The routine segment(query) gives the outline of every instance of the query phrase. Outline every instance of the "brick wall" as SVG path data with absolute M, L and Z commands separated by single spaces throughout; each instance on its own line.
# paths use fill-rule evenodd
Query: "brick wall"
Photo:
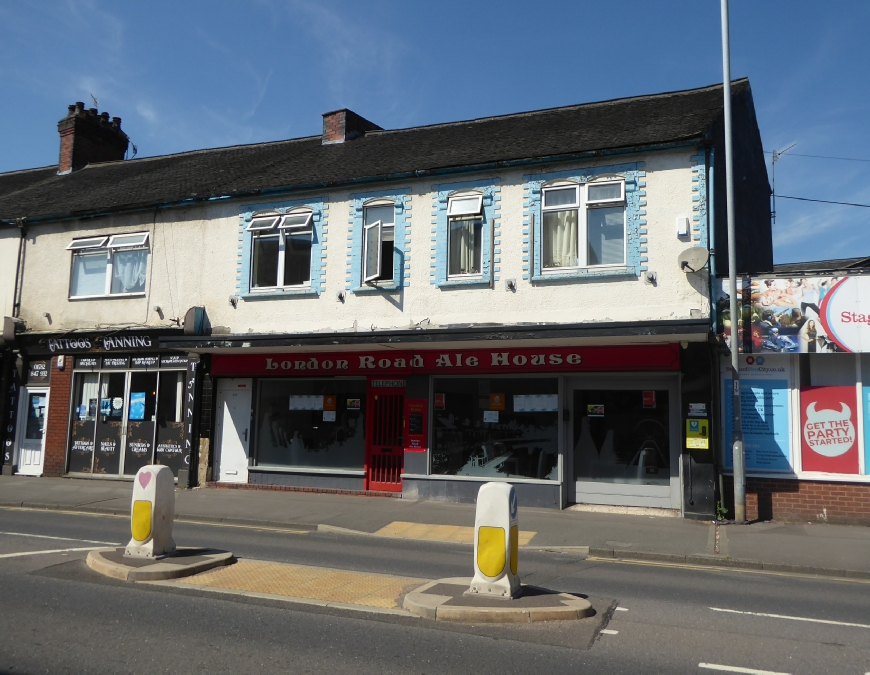
M 782 522 L 822 522 L 848 524 L 870 525 L 870 484 L 758 478 L 747 477 L 746 511 L 748 520 L 774 520 Z M 733 480 L 726 476 L 724 480 L 725 502 L 733 515 Z
M 72 375 L 72 357 L 66 357 L 65 369 L 61 372 L 57 367 L 57 357 L 53 357 L 51 361 L 51 376 L 48 417 L 46 422 L 44 467 L 43 476 L 59 476 L 66 472 L 65 463 L 69 417 L 69 406 Z

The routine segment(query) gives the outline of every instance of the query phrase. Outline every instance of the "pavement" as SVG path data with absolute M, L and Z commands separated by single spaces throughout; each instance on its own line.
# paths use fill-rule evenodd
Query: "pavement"
M 747 525 L 719 524 L 678 518 L 519 507 L 522 548 L 570 552 L 591 558 L 613 558 L 694 566 L 733 567 L 791 573 L 870 579 L 870 528 L 861 526 L 761 522 Z M 471 543 L 475 505 L 319 493 L 206 488 L 176 491 L 176 520 L 306 531 L 325 531 L 399 539 Z M 129 482 L 88 479 L 0 476 L 0 507 L 18 507 L 129 516 L 132 487 Z

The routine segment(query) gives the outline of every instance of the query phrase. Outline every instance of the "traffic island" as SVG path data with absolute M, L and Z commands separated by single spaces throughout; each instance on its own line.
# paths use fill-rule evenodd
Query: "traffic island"
M 403 606 L 408 611 L 425 619 L 471 623 L 531 623 L 543 621 L 561 621 L 583 619 L 591 616 L 595 613 L 589 601 L 577 596 L 522 584 L 518 595 L 511 599 L 484 596 L 467 593 L 472 579 L 467 577 L 438 579 L 423 585 L 405 596 Z
M 178 548 L 172 553 L 164 556 L 152 558 L 135 558 L 125 555 L 125 547 L 91 550 L 87 557 L 87 565 L 95 571 L 106 576 L 125 581 L 158 581 L 186 577 L 235 562 L 232 552 L 198 548 Z

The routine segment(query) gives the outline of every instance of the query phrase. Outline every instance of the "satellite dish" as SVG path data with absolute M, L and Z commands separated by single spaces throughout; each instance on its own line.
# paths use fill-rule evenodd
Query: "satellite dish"
M 678 257 L 678 265 L 681 271 L 687 273 L 699 271 L 705 267 L 709 260 L 709 252 L 706 248 L 700 247 L 692 247 L 683 251 Z

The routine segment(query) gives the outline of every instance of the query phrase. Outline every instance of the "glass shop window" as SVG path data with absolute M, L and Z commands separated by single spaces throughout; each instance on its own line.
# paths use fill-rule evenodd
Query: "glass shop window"
M 558 480 L 558 382 L 556 378 L 452 378 L 435 380 L 433 439 L 431 474 L 486 477 L 524 478 Z
M 362 470 L 364 466 L 365 436 L 365 408 L 366 380 L 335 380 L 260 380 L 255 444 L 257 464 L 288 467 Z

